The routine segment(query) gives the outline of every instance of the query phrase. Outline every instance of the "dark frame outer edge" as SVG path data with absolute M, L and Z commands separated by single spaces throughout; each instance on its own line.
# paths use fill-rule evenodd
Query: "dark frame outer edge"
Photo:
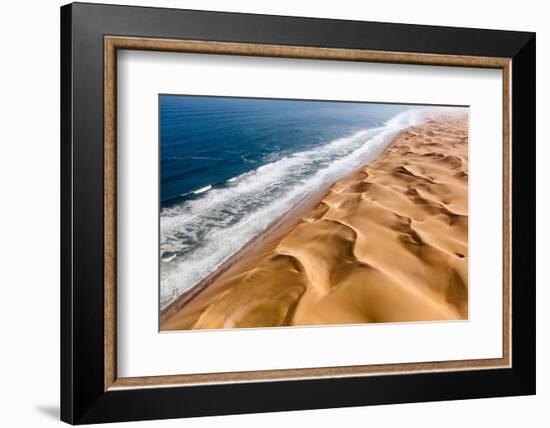
M 512 359 L 513 369 L 521 379 L 525 389 L 536 392 L 536 240 L 536 37 L 533 33 L 527 42 L 512 59 L 512 143 L 512 170 L 512 336 Z
M 73 320 L 72 259 L 72 122 L 72 64 L 73 60 L 72 51 L 72 8 L 63 6 L 60 11 L 61 32 L 60 37 L 60 104 L 61 108 L 60 123 L 61 144 L 60 151 L 60 163 L 61 167 L 60 178 L 61 195 L 60 200 L 60 228 L 61 232 L 60 245 L 60 275 L 61 279 L 60 326 L 61 330 L 60 339 L 60 416 L 62 420 L 70 423 L 74 422 L 73 367 L 73 333 L 72 324 Z
M 535 394 L 535 161 L 535 36 L 530 33 L 317 19 L 88 4 L 71 4 L 63 7 L 61 13 L 61 357 L 61 419 L 75 424 L 338 407 Z M 103 148 L 101 143 L 103 136 L 103 38 L 105 34 L 115 35 L 280 44 L 446 54 L 513 57 L 512 98 L 512 167 L 514 173 L 512 185 L 512 243 L 512 291 L 513 367 L 509 369 L 382 376 L 363 378 L 319 379 L 239 384 L 109 391 L 103 391 Z

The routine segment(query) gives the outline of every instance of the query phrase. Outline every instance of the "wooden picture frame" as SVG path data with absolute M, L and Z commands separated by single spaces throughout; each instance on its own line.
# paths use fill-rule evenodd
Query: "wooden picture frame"
M 535 35 L 531 33 L 210 12 L 75 3 L 61 8 L 61 187 L 62 193 L 61 282 L 61 419 L 73 424 L 349 406 L 530 394 L 535 394 Z M 503 358 L 414 363 L 125 378 L 116 376 L 116 53 L 118 49 L 372 62 L 454 66 L 501 69 L 503 78 L 503 255 Z

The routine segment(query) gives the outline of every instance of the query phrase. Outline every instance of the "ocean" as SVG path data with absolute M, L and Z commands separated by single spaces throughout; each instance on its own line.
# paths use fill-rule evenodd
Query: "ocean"
M 160 304 L 163 308 L 183 292 L 191 288 L 215 270 L 247 243 L 259 235 L 271 224 L 313 192 L 351 172 L 375 157 L 399 130 L 417 123 L 425 110 L 418 106 L 385 104 L 217 97 L 160 95 L 159 99 L 160 141 Z

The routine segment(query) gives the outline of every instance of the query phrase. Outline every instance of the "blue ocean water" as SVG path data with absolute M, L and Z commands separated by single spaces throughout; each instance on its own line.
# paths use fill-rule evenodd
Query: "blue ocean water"
M 160 179 L 161 216 L 160 223 L 161 279 L 161 306 L 165 305 L 213 271 L 238 250 L 311 193 L 349 173 L 374 157 L 400 129 L 415 123 L 421 115 L 418 106 L 385 104 L 215 97 L 160 95 Z
M 223 186 L 226 181 L 232 178 L 295 152 L 305 150 L 371 126 L 379 125 L 409 107 L 400 105 L 239 98 L 160 95 L 161 207 L 168 207 L 195 196 L 192 192 L 211 186 Z

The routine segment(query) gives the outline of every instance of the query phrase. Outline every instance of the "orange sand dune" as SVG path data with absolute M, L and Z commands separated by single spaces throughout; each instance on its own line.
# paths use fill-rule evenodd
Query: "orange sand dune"
M 160 329 L 165 330 L 280 326 L 466 319 L 468 311 L 468 174 L 467 115 L 449 113 L 432 117 L 423 124 L 401 132 L 377 160 L 351 175 L 335 183 L 316 205 L 301 214 L 299 219 L 289 220 L 246 250 L 197 293 L 164 318 Z

